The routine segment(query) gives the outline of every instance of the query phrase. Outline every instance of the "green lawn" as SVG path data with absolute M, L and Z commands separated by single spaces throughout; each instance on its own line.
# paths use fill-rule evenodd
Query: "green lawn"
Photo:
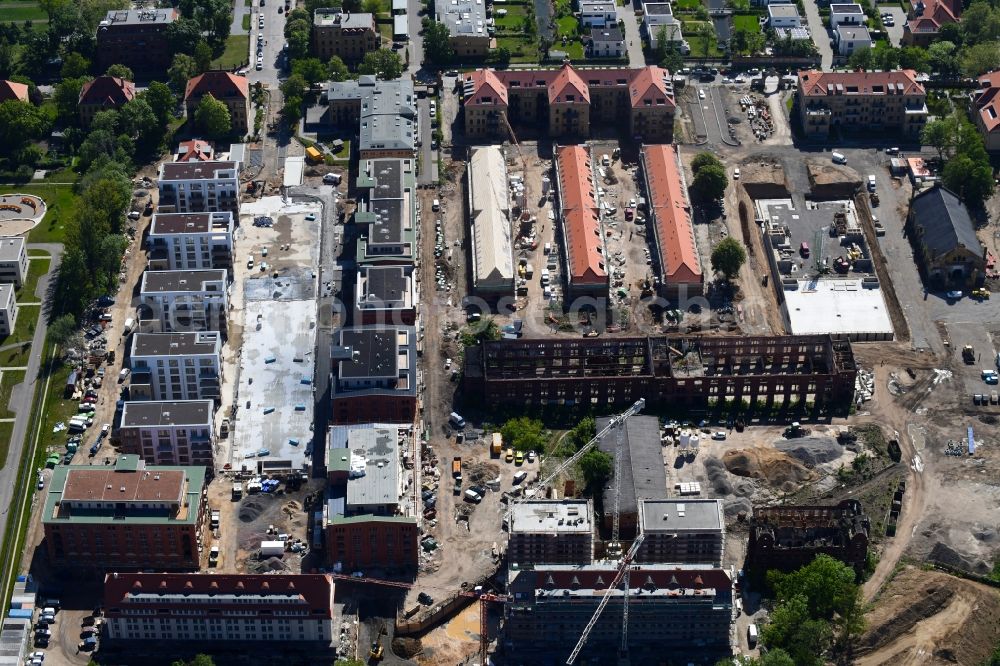
M 211 63 L 212 68 L 225 69 L 230 69 L 244 65 L 248 63 L 249 51 L 249 35 L 236 35 L 228 38 L 225 48 L 222 54 Z
M 565 16 L 557 20 L 558 34 L 560 36 L 564 36 L 571 38 L 576 36 L 579 22 L 577 18 L 573 16 Z
M 42 420 L 39 441 L 39 449 L 44 452 L 51 447 L 64 448 L 67 438 L 66 430 L 53 434 L 53 429 L 56 423 L 60 422 L 67 423 L 70 417 L 77 413 L 79 403 L 63 398 L 63 389 L 72 370 L 72 366 L 65 364 L 58 360 L 54 360 L 52 364 L 52 374 L 48 394 L 42 409 L 41 416 Z M 43 386 L 46 379 L 44 365 L 39 380 L 39 389 L 44 391 Z
M 383 45 L 393 42 L 393 24 L 391 18 L 388 22 L 378 21 L 377 23 L 377 27 L 381 37 Z
M 37 184 L 31 183 L 10 188 L 18 193 L 33 194 L 40 197 L 45 201 L 47 208 L 46 214 L 42 221 L 28 234 L 28 242 L 33 243 L 60 243 L 64 242 L 67 225 L 70 221 L 72 212 L 76 205 L 78 198 L 71 185 Z M 74 182 L 77 177 L 73 174 Z M 67 180 L 58 182 L 71 182 Z
M 709 58 L 718 57 L 723 53 L 717 48 L 717 39 L 713 36 L 708 43 L 707 57 L 705 48 L 705 38 L 697 35 L 689 35 L 685 34 L 685 38 L 688 42 L 691 50 L 690 57 L 694 58 L 709 57 Z
M 677 0 L 675 4 L 675 11 L 679 12 L 682 11 L 694 11 L 702 5 L 701 0 Z
M 250 31 L 251 27 L 251 17 L 248 13 L 242 16 L 242 28 L 246 31 Z
M 13 422 L 2 422 L 0 425 L 0 463 L 4 463 L 7 457 L 14 424 Z
M 506 47 L 512 52 L 512 62 L 523 63 L 537 63 L 539 58 L 538 46 L 536 40 L 528 38 L 519 37 L 497 36 L 497 48 Z M 555 50 L 559 47 L 553 47 Z
M 37 320 L 40 315 L 41 305 L 20 306 L 14 331 L 11 335 L 0 339 L 0 347 L 17 344 L 17 346 L 0 352 L 0 367 L 21 367 L 26 365 L 30 354 L 31 344 Z
M 23 382 L 25 378 L 25 371 L 4 371 L 0 380 L 0 418 L 14 418 L 15 414 L 9 410 L 9 404 L 12 391 L 15 386 Z
M 753 33 L 762 31 L 761 30 L 757 15 L 735 15 L 732 17 L 733 21 L 733 31 L 743 31 Z
M 44 298 L 34 295 L 39 279 L 48 272 L 51 262 L 51 258 L 32 258 L 29 263 L 29 267 L 27 279 L 17 293 L 17 299 L 18 303 L 29 302 L 36 302 Z
M 497 30 L 508 30 L 516 32 L 521 32 L 523 28 L 523 21 L 527 13 L 523 6 L 505 6 L 500 9 L 505 9 L 508 13 L 504 16 L 495 16 Z
M 19 23 L 24 21 L 29 20 L 35 23 L 47 23 L 48 17 L 45 11 L 34 2 L 0 2 L 0 22 L 15 22 Z

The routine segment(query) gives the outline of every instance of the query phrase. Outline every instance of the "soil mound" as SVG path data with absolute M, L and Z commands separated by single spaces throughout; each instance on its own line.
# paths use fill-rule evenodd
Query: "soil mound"
M 797 460 L 782 452 L 763 448 L 739 449 L 727 451 L 723 457 L 723 463 L 731 474 L 760 480 L 775 488 L 790 492 L 813 478 L 812 473 Z
M 842 455 L 843 449 L 834 439 L 823 437 L 807 437 L 790 440 L 779 440 L 774 444 L 777 449 L 786 453 L 799 461 L 808 468 L 811 469 L 818 465 L 836 460 Z

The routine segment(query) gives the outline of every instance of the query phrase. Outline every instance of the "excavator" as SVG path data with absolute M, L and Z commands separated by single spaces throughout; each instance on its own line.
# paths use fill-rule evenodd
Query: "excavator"
M 376 662 L 382 659 L 384 655 L 384 647 L 382 644 L 382 637 L 387 633 L 384 623 L 380 628 L 371 646 L 369 654 L 369 662 Z

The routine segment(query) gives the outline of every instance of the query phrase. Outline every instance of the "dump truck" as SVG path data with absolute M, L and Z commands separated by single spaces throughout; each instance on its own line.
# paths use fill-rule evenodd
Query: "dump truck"
M 503 444 L 502 434 L 498 432 L 492 433 L 491 454 L 492 457 L 500 457 L 502 452 Z
M 452 477 L 458 478 L 462 476 L 462 460 L 460 456 L 454 456 L 452 464 Z
M 962 357 L 965 364 L 970 365 L 975 364 L 975 351 L 972 345 L 965 345 L 962 350 Z

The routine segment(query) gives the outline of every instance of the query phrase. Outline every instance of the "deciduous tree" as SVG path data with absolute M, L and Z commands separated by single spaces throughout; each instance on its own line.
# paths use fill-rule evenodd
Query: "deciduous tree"
M 733 279 L 739 272 L 746 259 L 746 252 L 741 243 L 731 236 L 727 236 L 715 247 L 711 255 L 711 264 L 713 270 L 724 274 L 727 280 Z
M 367 53 L 362 63 L 359 68 L 359 72 L 363 74 L 373 74 L 384 80 L 391 80 L 399 78 L 402 74 L 403 70 L 403 64 L 398 54 L 391 50 L 387 49 L 378 49 L 378 50 Z
M 195 113 L 195 126 L 207 136 L 212 139 L 221 139 L 231 134 L 232 130 L 231 116 L 229 110 L 224 103 L 214 98 L 210 93 L 201 98 Z

